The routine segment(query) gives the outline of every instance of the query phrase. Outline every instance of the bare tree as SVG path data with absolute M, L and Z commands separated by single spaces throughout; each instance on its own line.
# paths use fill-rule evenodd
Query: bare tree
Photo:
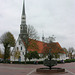
M 70 52 L 68 53 L 73 53 L 74 52 L 74 48 L 73 47 L 69 47 L 68 51 Z
M 51 48 L 50 44 L 54 42 L 56 37 L 55 38 L 53 34 L 50 38 L 50 36 L 46 38 L 44 36 L 44 41 L 45 43 L 43 45 L 43 52 L 44 56 L 48 55 L 49 51 L 50 47 Z
M 37 32 L 33 26 L 32 25 L 28 25 L 27 27 L 28 29 L 27 30 L 28 34 L 28 38 L 32 39 L 36 40 L 34 39 L 39 40 L 39 37 Z
M 69 58 L 72 59 L 72 54 L 75 50 L 73 47 L 69 47 L 68 51 L 69 55 Z
M 26 47 L 25 54 L 25 65 L 26 63 L 27 55 L 28 47 L 33 43 L 34 45 L 34 41 L 31 40 L 35 39 L 33 40 L 38 40 L 39 38 L 38 34 L 37 33 L 37 32 L 33 26 L 29 25 L 27 27 L 27 35 L 24 41 L 25 41 L 25 49 Z M 37 45 L 35 44 L 36 46 L 33 47 L 37 47 Z
M 50 36 L 46 38 L 44 38 L 44 40 L 46 43 L 50 43 L 54 42 L 56 37 L 53 35 L 51 36 Z
M 54 58 L 59 58 L 60 57 L 59 53 L 63 53 L 64 50 L 63 49 L 58 43 L 54 43 L 56 37 L 54 37 L 54 35 L 51 37 L 46 38 L 46 40 L 43 46 L 45 46 L 43 48 L 43 52 L 44 56 L 48 55 L 50 48 L 51 50 L 51 52 Z
M 68 50 L 64 47 L 63 49 L 66 55 L 67 57 L 68 55 Z
M 3 56 L 1 48 L 0 49 L 0 58 L 3 58 Z

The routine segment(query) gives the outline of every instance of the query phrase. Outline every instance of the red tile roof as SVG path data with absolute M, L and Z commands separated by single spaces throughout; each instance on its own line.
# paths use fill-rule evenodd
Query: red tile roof
M 50 44 L 39 41 L 31 39 L 30 40 L 30 45 L 28 47 L 28 51 L 37 51 L 38 53 L 42 53 L 46 51 L 46 53 L 48 49 L 48 53 L 50 48 L 53 50 L 50 52 L 55 53 L 66 53 L 64 51 L 58 42 L 50 43 Z M 25 46 L 25 43 L 24 44 Z
M 58 42 L 54 42 L 54 43 L 47 44 L 45 47 L 45 50 L 44 51 L 49 53 L 50 48 L 51 49 L 51 53 L 64 53 L 64 51 Z

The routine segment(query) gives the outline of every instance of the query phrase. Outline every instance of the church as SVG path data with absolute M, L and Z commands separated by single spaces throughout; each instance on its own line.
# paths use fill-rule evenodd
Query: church
M 20 33 L 17 40 L 17 39 L 15 47 L 13 49 L 11 54 L 11 57 L 10 58 L 11 61 L 25 61 L 25 55 L 27 50 L 27 54 L 29 51 L 37 51 L 40 57 L 42 57 L 43 56 L 43 52 L 45 51 L 43 49 L 44 49 L 44 45 L 46 45 L 47 46 L 48 43 L 45 43 L 44 41 L 38 41 L 38 40 L 34 40 L 34 39 L 28 38 L 28 34 L 27 35 L 26 14 L 25 14 L 25 0 L 23 0 L 23 9 L 22 9 L 22 15 L 21 15 L 21 25 L 20 25 Z M 50 47 L 52 50 L 53 53 L 59 52 L 59 55 L 60 55 L 59 60 L 62 60 L 62 59 L 65 60 L 66 59 L 66 55 L 64 51 L 58 42 L 54 42 L 50 44 Z M 29 43 L 30 44 L 28 48 L 26 47 L 27 46 L 27 42 L 30 41 Z M 39 61 L 45 60 L 42 58 L 41 59 L 38 59 Z M 35 59 L 32 59 L 33 62 Z M 37 47 L 34 46 L 37 45 Z M 35 43 L 33 44 L 33 43 Z M 37 48 L 37 47 L 39 47 Z M 15 54 L 15 53 L 17 53 Z M 18 56 L 16 57 L 16 56 Z M 44 40 L 44 39 L 43 40 Z M 37 59 L 36 59 L 37 60 Z

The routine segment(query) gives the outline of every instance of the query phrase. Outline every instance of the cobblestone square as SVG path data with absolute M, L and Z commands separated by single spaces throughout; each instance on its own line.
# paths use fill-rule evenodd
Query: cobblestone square
M 21 64 L 0 64 L 0 75 L 75 75 L 75 63 L 66 63 L 64 64 L 59 64 L 56 66 L 55 67 L 65 68 L 66 72 L 65 73 L 61 72 L 63 73 L 50 74 L 46 74 L 38 73 L 36 71 L 37 68 L 41 68 L 46 66 L 40 65 L 36 65 L 32 64 L 34 65 L 30 64 L 25 64 L 27 65 Z

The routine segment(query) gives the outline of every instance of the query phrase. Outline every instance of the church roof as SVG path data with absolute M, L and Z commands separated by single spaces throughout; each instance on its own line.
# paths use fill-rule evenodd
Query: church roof
M 54 42 L 49 44 L 50 43 L 46 43 L 39 41 L 31 39 L 28 40 L 30 40 L 28 48 L 28 51 L 36 51 L 41 54 L 41 53 L 48 52 L 49 52 L 50 48 L 52 51 L 50 52 L 55 53 L 66 53 L 64 51 L 58 42 Z M 25 46 L 25 42 L 23 40 L 23 42 Z

